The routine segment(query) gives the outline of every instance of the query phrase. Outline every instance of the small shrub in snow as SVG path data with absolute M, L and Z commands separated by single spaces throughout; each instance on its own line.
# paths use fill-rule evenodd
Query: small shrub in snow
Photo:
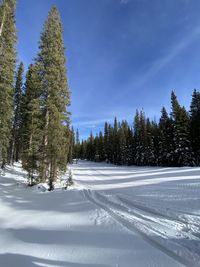
M 73 178 L 71 170 L 69 170 L 69 176 L 68 180 L 69 186 L 73 185 Z
M 67 190 L 68 187 L 73 185 L 73 178 L 71 170 L 69 170 L 69 175 L 67 180 L 66 181 L 64 189 Z

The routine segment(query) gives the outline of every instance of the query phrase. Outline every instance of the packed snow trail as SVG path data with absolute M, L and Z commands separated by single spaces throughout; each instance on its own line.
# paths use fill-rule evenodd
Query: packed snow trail
M 104 210 L 114 219 L 124 227 L 134 233 L 138 233 L 140 236 L 154 247 L 165 253 L 172 258 L 185 266 L 200 266 L 200 209 L 198 203 L 200 199 L 200 168 L 151 168 L 129 167 L 119 167 L 108 165 L 97 163 L 80 162 L 78 166 L 73 167 L 77 183 L 83 187 L 85 197 L 93 203 Z M 163 191 L 165 190 L 166 199 L 163 202 Z
M 200 256 L 193 251 L 193 248 L 189 248 L 185 247 L 178 242 L 167 240 L 166 242 L 166 238 L 168 238 L 167 233 L 171 235 L 171 238 L 178 235 L 180 231 L 178 230 L 173 231 L 170 227 L 173 223 L 171 221 L 169 225 L 163 225 L 159 225 L 159 223 L 149 219 L 148 217 L 143 217 L 141 213 L 137 213 L 133 211 L 133 206 L 131 209 L 127 209 L 120 203 L 116 203 L 112 202 L 102 195 L 96 192 L 92 192 L 89 190 L 85 190 L 85 195 L 89 200 L 97 205 L 109 213 L 115 220 L 128 229 L 133 232 L 137 232 L 147 241 L 154 246 L 167 254 L 171 257 L 187 266 L 196 266 L 196 263 L 200 262 Z M 187 233 L 182 234 L 185 238 L 189 238 Z M 194 237 L 196 241 L 199 242 L 199 238 Z
M 112 165 L 82 161 L 70 166 L 75 180 L 75 186 L 67 191 L 59 189 L 52 192 L 42 192 L 35 188 L 26 187 L 26 174 L 19 165 L 8 167 L 6 174 L 0 176 L 0 267 L 36 267 L 41 266 L 52 267 L 164 267 L 199 266 L 199 240 L 200 210 L 199 206 L 200 190 L 199 174 L 200 168 L 152 168 L 118 167 Z M 172 177 L 176 178 L 172 182 Z

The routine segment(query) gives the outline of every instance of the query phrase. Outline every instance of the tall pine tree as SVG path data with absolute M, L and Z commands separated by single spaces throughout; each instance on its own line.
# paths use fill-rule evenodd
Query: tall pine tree
M 30 184 L 32 184 L 34 175 L 39 173 L 39 163 L 41 159 L 42 150 L 41 150 L 43 127 L 42 121 L 41 104 L 40 94 L 41 94 L 40 82 L 37 67 L 36 65 L 31 64 L 28 69 L 26 77 L 25 88 L 25 92 L 22 99 L 22 127 L 21 131 L 22 147 L 22 165 L 24 169 L 28 172 L 28 176 L 30 180 Z
M 174 136 L 173 140 L 174 144 L 173 159 L 173 164 L 176 166 L 187 166 L 194 165 L 194 161 L 193 154 L 191 149 L 190 136 L 190 125 L 189 116 L 184 107 L 181 107 L 174 92 L 172 90 L 171 98 L 172 110 L 171 114 L 173 122 L 173 136 Z
M 68 162 L 71 163 L 73 162 L 73 158 L 75 158 L 75 137 L 74 128 L 72 127 L 70 131 L 70 140 L 69 151 L 68 158 Z
M 22 120 L 22 115 L 23 117 L 22 110 L 23 88 L 23 77 L 24 67 L 22 61 L 19 66 L 17 71 L 15 88 L 14 95 L 14 113 L 12 130 L 12 134 L 10 142 L 10 150 L 9 161 L 13 163 L 19 160 L 21 150 L 22 146 L 21 140 Z
M 16 7 L 16 0 L 4 0 L 0 7 L 0 12 L 3 16 L 0 16 L 0 160 L 2 169 L 5 165 L 7 160 L 7 154 L 9 145 L 9 141 L 11 133 L 11 129 L 12 123 L 11 123 L 13 111 L 13 102 L 14 82 L 14 78 L 16 59 L 16 51 L 15 47 L 16 41 L 15 11 Z
M 161 111 L 161 115 L 159 123 L 159 133 L 158 142 L 159 150 L 158 159 L 159 165 L 164 166 L 171 166 L 173 165 L 174 143 L 173 134 L 172 121 L 169 117 L 167 112 L 165 108 L 163 107 Z
M 200 92 L 199 92 L 196 90 L 195 89 L 192 95 L 192 99 L 190 109 L 190 116 L 191 128 L 190 132 L 191 136 L 191 142 L 192 146 L 198 166 L 200 163 Z
M 63 36 L 63 31 L 60 17 L 57 8 L 53 7 L 50 11 L 47 19 L 44 25 L 43 31 L 41 35 L 40 46 L 40 50 L 38 54 L 37 63 L 40 69 L 41 89 L 42 87 L 41 97 L 43 102 L 42 106 L 44 134 L 43 135 L 43 159 L 41 163 L 41 175 L 43 180 L 49 179 L 50 190 L 53 190 L 53 182 L 57 179 L 59 171 L 66 169 L 69 145 L 69 138 L 67 138 L 69 131 L 68 127 L 69 121 L 69 114 L 66 109 L 70 102 L 70 95 L 67 80 L 65 62 L 66 64 Z

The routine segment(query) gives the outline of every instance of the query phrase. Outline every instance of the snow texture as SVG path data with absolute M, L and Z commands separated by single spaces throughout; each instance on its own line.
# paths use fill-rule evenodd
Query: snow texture
M 200 267 L 200 168 L 120 167 L 103 163 L 93 163 L 84 160 L 70 166 L 75 183 L 71 189 L 63 190 L 57 185 L 55 191 L 50 192 L 33 187 L 26 187 L 26 174 L 21 168 L 19 164 L 8 168 L 4 176 L 0 176 L 0 267 L 34 267 L 38 266 L 59 267 L 173 267 L 183 266 L 194 267 Z

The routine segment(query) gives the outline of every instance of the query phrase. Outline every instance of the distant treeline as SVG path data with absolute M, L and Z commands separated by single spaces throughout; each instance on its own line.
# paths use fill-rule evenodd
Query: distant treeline
M 76 133 L 76 138 L 73 137 L 72 144 L 73 152 L 72 156 L 76 158 L 86 159 L 94 161 L 105 161 L 119 165 L 157 166 L 191 166 L 200 165 L 200 91 L 194 90 L 192 95 L 192 99 L 189 112 L 187 112 L 185 108 L 180 105 L 174 92 L 171 93 L 171 111 L 169 115 L 164 107 L 161 109 L 161 116 L 158 123 L 146 117 L 144 111 L 140 111 L 136 110 L 133 125 L 129 125 L 126 120 L 118 122 L 116 117 L 113 126 L 105 121 L 104 133 L 100 132 L 94 137 L 92 132 L 87 140 L 79 142 L 78 131 Z

